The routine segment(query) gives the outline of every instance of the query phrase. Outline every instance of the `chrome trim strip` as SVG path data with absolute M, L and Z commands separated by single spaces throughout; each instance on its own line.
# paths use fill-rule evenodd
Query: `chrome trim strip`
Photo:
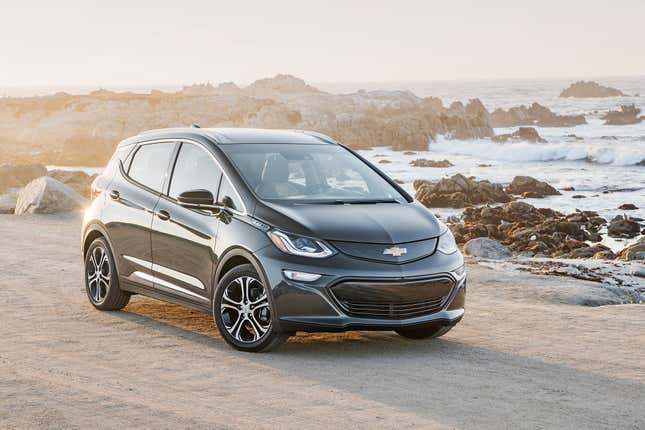
M 134 257 L 127 255 L 123 255 L 123 258 L 154 272 L 157 272 L 181 281 L 200 289 L 205 290 L 205 286 L 199 279 L 194 277 L 154 263 Z
M 205 290 L 204 284 L 198 279 L 192 276 L 171 269 L 164 266 L 158 265 L 153 263 L 151 271 L 160 273 L 181 281 L 188 284 L 200 289 Z
M 153 284 L 157 284 L 166 288 L 174 290 L 187 295 L 192 296 L 208 303 L 208 299 L 197 294 L 193 292 L 156 277 L 146 273 L 137 271 L 133 273 L 133 275 L 150 282 L 153 282 Z

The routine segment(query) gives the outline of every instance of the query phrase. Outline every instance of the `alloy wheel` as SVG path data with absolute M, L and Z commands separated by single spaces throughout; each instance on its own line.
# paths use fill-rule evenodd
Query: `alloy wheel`
M 271 311 L 266 290 L 263 284 L 256 278 L 249 276 L 239 276 L 227 285 L 223 293 L 220 308 L 221 319 L 228 333 L 237 341 L 245 343 L 257 342 L 270 332 L 271 326 Z
M 102 246 L 97 246 L 92 250 L 86 270 L 87 282 L 90 297 L 94 303 L 99 304 L 103 302 L 107 296 L 110 285 L 111 271 L 110 263 L 107 252 Z

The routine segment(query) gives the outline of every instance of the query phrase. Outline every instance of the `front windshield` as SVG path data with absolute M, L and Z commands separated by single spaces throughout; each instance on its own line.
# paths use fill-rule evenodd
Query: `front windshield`
M 336 145 L 286 144 L 232 144 L 220 146 L 232 161 L 247 183 L 260 198 L 268 200 L 282 200 L 291 202 L 314 203 L 340 203 L 405 202 L 405 198 L 383 178 L 362 161 L 344 148 Z

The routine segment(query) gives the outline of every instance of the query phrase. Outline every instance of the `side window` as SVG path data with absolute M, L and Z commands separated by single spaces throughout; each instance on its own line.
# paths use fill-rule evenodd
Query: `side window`
M 236 210 L 241 211 L 244 209 L 242 203 L 229 180 L 224 176 L 222 179 L 221 187 L 219 193 L 218 203 L 222 204 L 226 198 L 228 201 L 229 207 Z
M 183 143 L 180 149 L 174 168 L 169 191 L 169 196 L 176 199 L 182 192 L 198 189 L 205 189 L 210 191 L 216 199 L 222 171 L 207 151 L 197 145 L 190 143 Z
M 162 142 L 164 143 L 145 144 L 139 147 L 132 160 L 128 174 L 132 179 L 147 187 L 159 192 L 162 192 L 164 177 L 168 167 L 174 148 L 175 142 Z

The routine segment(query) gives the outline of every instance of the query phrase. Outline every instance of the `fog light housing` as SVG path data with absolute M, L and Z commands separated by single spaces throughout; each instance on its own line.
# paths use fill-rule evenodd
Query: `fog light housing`
M 318 274 L 288 270 L 283 270 L 283 273 L 286 278 L 294 281 L 303 282 L 313 282 L 321 278 L 322 275 Z

